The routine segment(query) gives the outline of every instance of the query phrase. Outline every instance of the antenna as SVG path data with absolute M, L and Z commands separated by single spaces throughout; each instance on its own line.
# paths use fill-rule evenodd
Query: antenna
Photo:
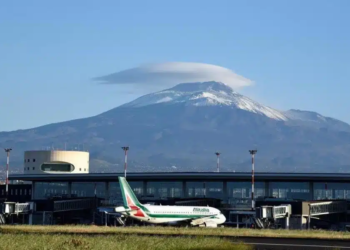
M 6 201 L 8 198 L 8 182 L 9 170 L 9 166 L 10 152 L 13 150 L 10 148 L 4 148 L 5 151 L 7 155 L 7 159 L 6 172 Z
M 255 182 L 254 177 L 255 179 L 254 173 L 255 169 L 254 171 L 255 165 L 255 154 L 257 153 L 257 149 L 253 149 L 255 150 L 249 150 L 250 155 L 251 153 L 252 161 L 252 189 L 251 193 L 252 205 L 252 210 L 256 209 L 255 208 L 254 193 L 254 186 Z
M 124 170 L 124 175 L 126 179 L 127 164 L 127 153 L 129 149 L 129 146 L 123 146 L 122 149 L 124 150 L 125 154 Z
M 219 168 L 219 164 L 220 162 L 219 157 L 221 153 L 217 152 L 215 153 L 217 157 L 217 172 L 220 172 Z

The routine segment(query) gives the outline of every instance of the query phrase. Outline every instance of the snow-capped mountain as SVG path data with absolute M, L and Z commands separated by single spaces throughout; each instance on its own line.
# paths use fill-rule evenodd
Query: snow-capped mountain
M 317 128 L 324 128 L 350 132 L 350 125 L 336 119 L 323 116 L 315 112 L 298 110 L 293 109 L 286 111 L 280 111 L 261 104 L 251 99 L 236 92 L 230 87 L 223 83 L 212 81 L 210 82 L 184 83 L 176 85 L 175 87 L 157 92 L 145 95 L 121 106 L 122 107 L 136 108 L 159 104 L 168 105 L 177 104 L 181 103 L 188 106 L 223 106 L 243 110 L 268 117 L 275 120 L 282 121 L 289 125 L 296 126 L 305 126 Z
M 91 168 L 97 172 L 102 171 L 122 171 L 123 151 L 118 152 L 121 146 L 130 145 L 129 167 L 130 171 L 189 171 L 210 171 L 217 168 L 214 152 L 218 151 L 222 152 L 222 171 L 248 171 L 250 167 L 250 156 L 247 151 L 253 147 L 258 147 L 257 163 L 256 167 L 257 171 L 342 172 L 350 171 L 350 142 L 350 125 L 332 118 L 325 117 L 315 112 L 295 110 L 281 111 L 262 105 L 234 91 L 225 84 L 216 82 L 200 82 L 198 83 L 182 83 L 172 88 L 143 96 L 133 101 L 92 117 L 47 125 L 35 128 L 10 132 L 0 132 L 0 147 L 10 147 L 15 149 L 11 155 L 12 166 L 17 166 L 22 169 L 23 151 L 51 147 L 62 149 L 66 144 L 68 149 L 78 148 L 82 144 L 90 153 Z M 6 161 L 5 155 L 0 154 L 0 162 Z
M 324 116 L 316 112 L 310 111 L 306 111 L 300 110 L 293 109 L 283 112 L 283 113 L 288 119 L 288 124 L 291 125 L 302 126 L 306 126 L 316 128 L 325 128 L 333 130 L 350 132 L 350 125 L 346 123 L 336 119 Z
M 230 87 L 224 84 L 225 83 L 210 81 L 212 82 L 183 83 L 175 86 L 175 87 L 140 97 L 133 101 L 123 105 L 120 107 L 142 107 L 161 103 L 169 105 L 174 104 L 183 103 L 187 105 L 200 106 L 227 106 L 263 115 L 272 119 L 286 121 L 287 117 L 281 112 L 272 108 L 262 105 L 236 92 Z

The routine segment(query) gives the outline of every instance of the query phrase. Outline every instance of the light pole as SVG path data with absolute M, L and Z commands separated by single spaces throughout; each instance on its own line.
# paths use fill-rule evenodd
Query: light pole
M 7 159 L 6 174 L 6 201 L 8 198 L 8 184 L 9 168 L 9 163 L 10 153 L 12 149 L 10 148 L 4 148 L 5 151 L 7 155 Z
M 127 153 L 129 149 L 129 146 L 125 146 L 121 148 L 124 150 L 125 154 L 124 171 L 124 176 L 126 179 L 127 164 Z
M 217 157 L 217 172 L 220 172 L 219 167 L 219 162 L 220 164 L 219 158 L 220 154 L 221 153 L 217 152 L 215 154 Z
M 257 152 L 257 150 L 249 150 L 250 155 L 251 153 L 252 161 L 252 189 L 251 193 L 252 205 L 252 210 L 256 209 L 255 208 L 254 193 L 254 169 L 255 161 L 254 163 L 255 155 Z

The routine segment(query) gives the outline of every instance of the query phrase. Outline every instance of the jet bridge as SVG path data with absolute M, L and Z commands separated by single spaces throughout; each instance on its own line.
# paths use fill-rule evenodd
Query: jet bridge
M 10 202 L 6 202 L 2 204 L 2 206 L 1 213 L 5 215 L 20 214 L 26 214 L 33 210 L 33 202 L 22 203 Z
M 311 202 L 305 205 L 308 205 L 308 207 L 305 207 L 306 213 L 311 216 L 316 216 L 332 214 L 339 213 L 346 213 L 347 211 L 347 202 L 345 201 L 328 201 L 324 202 Z
M 338 216 L 342 214 L 344 215 L 348 212 L 347 207 L 348 205 L 346 200 L 335 200 L 333 201 L 319 201 L 303 202 L 303 210 L 302 214 L 306 221 L 305 222 L 305 228 L 307 224 L 307 229 L 311 229 L 312 225 L 312 224 L 311 220 L 314 219 L 314 222 L 321 219 L 325 219 L 332 220 L 329 218 L 334 218 L 334 217 L 333 215 L 338 214 Z M 335 217 L 334 223 L 332 224 L 336 225 L 339 221 L 339 217 Z
M 92 209 L 93 209 L 96 202 L 95 199 L 75 199 L 73 200 L 62 200 L 54 201 L 54 207 L 53 212 L 60 212 L 77 210 Z
M 273 227 L 275 224 L 277 219 L 281 219 L 285 218 L 285 228 L 289 230 L 289 222 L 292 211 L 292 208 L 290 204 L 286 204 L 288 205 L 272 206 L 266 206 L 258 207 L 256 211 L 256 217 L 253 219 L 256 226 L 261 229 Z
M 291 215 L 291 205 L 287 204 L 289 205 L 271 206 L 264 206 L 257 208 L 256 213 L 256 217 L 258 218 L 262 218 L 275 219 L 284 218 Z
M 19 218 L 22 218 L 23 223 L 25 218 L 32 212 L 34 207 L 34 203 L 32 202 L 23 203 L 9 202 L 5 202 L 1 204 L 0 205 L 0 224 L 14 223 L 14 219 L 18 221 Z

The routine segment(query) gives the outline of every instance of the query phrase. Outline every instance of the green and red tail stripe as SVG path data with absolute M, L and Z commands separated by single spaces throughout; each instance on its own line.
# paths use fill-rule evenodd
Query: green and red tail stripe
M 137 212 L 132 216 L 143 217 L 147 217 L 147 212 L 149 212 L 138 200 L 136 196 L 127 182 L 124 177 L 118 177 L 122 194 L 125 209 L 130 209 Z

